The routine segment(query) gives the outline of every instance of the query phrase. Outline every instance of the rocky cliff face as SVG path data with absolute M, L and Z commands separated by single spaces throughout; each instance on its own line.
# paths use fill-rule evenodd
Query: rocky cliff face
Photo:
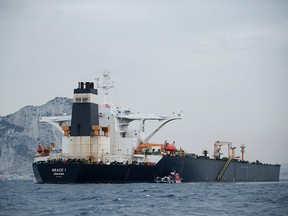
M 32 173 L 32 163 L 39 143 L 47 145 L 54 141 L 58 147 L 61 143 L 61 139 L 62 135 L 60 131 L 53 126 L 47 123 L 39 122 L 39 116 L 54 116 L 66 114 L 71 116 L 72 106 L 72 100 L 68 98 L 63 98 L 57 97 L 41 106 L 27 106 L 12 114 L 4 117 L 0 117 L 0 175 L 5 173 L 12 174 L 28 174 Z

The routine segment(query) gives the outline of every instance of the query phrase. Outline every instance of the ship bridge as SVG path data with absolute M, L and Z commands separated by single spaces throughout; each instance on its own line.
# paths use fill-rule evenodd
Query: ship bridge
M 100 84 L 100 78 L 96 78 L 96 87 L 99 92 L 98 100 L 99 98 L 99 120 L 100 125 L 105 125 L 110 127 L 111 131 L 110 136 L 114 136 L 114 133 L 119 133 L 122 138 L 129 136 L 129 133 L 134 134 L 133 131 L 138 131 L 137 136 L 133 136 L 133 138 L 140 139 L 141 142 L 146 143 L 165 125 L 173 120 L 177 120 L 182 119 L 182 112 L 178 113 L 174 113 L 171 115 L 163 115 L 134 113 L 129 109 L 122 109 L 121 107 L 114 104 L 115 101 L 112 99 L 114 84 L 110 79 L 110 72 L 104 70 L 103 75 L 102 81 Z M 40 117 L 39 120 L 41 122 L 47 122 L 53 125 L 57 128 L 63 133 L 62 126 L 66 124 L 70 124 L 72 117 L 71 115 L 62 115 L 64 116 Z M 152 130 L 148 132 L 145 129 L 145 123 L 148 121 L 158 121 L 158 125 L 154 126 Z M 139 121 L 139 128 L 129 128 L 129 124 L 134 121 Z

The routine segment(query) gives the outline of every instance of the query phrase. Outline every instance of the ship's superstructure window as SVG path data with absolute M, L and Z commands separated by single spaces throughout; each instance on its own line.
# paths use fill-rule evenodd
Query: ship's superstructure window
M 76 98 L 76 103 L 87 103 L 88 102 L 88 98 L 86 97 L 82 98 Z

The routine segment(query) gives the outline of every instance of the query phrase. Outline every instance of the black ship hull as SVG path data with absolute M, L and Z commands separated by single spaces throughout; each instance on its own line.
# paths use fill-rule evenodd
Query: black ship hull
M 160 177 L 168 175 L 172 171 L 177 171 L 183 180 L 182 182 L 204 182 L 227 181 L 235 181 L 239 182 L 252 181 L 279 181 L 280 165 L 256 164 L 232 160 L 228 167 L 219 180 L 219 174 L 225 165 L 226 161 L 206 158 L 182 157 L 177 157 L 165 156 L 155 165 L 123 165 L 117 164 L 111 165 L 75 162 L 66 163 L 60 162 L 39 162 L 33 163 L 33 169 L 36 180 L 39 183 L 118 183 L 141 182 L 153 182 L 156 177 Z

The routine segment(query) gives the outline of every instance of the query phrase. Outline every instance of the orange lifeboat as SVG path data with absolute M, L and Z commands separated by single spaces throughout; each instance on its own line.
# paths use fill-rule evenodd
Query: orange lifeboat
M 169 143 L 167 143 L 164 148 L 166 150 L 164 151 L 168 151 L 172 152 L 177 150 L 175 146 Z

